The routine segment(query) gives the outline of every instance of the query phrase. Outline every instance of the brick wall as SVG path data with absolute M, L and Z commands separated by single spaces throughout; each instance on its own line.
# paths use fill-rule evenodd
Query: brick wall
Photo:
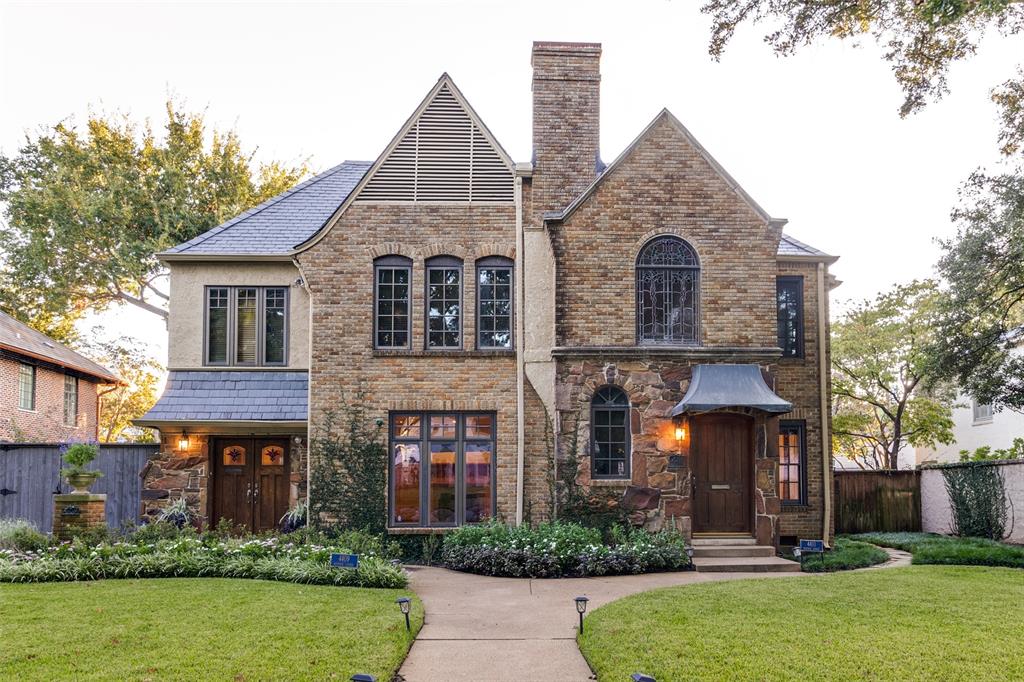
M 7 357 L 0 357 L 0 441 L 33 442 L 61 442 L 71 440 L 97 440 L 97 384 L 81 377 L 78 384 L 78 418 L 75 427 L 64 424 L 63 402 L 65 373 L 42 366 L 36 367 L 36 398 L 34 410 L 22 410 L 19 406 L 19 361 Z

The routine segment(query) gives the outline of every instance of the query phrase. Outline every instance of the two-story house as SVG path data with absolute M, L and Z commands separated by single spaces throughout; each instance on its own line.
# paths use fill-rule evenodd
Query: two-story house
M 669 111 L 663 111 L 607 166 L 599 156 L 600 44 L 535 43 L 533 49 L 533 160 L 514 163 L 447 74 L 440 79 L 374 162 L 346 162 L 162 255 L 171 272 L 170 377 L 165 395 L 140 423 L 161 429 L 164 447 L 145 479 L 153 508 L 183 494 L 208 523 L 223 517 L 261 529 L 272 527 L 288 506 L 308 494 L 309 474 L 321 464 L 307 456 L 309 439 L 358 391 L 369 416 L 387 423 L 389 524 L 394 532 L 427 532 L 496 517 L 512 522 L 545 518 L 551 513 L 550 478 L 571 448 L 581 456 L 580 482 L 624 494 L 636 522 L 655 527 L 671 522 L 691 533 L 747 535 L 766 545 L 796 537 L 830 537 L 828 322 L 829 265 L 836 259 L 782 234 L 785 221 L 769 217 Z

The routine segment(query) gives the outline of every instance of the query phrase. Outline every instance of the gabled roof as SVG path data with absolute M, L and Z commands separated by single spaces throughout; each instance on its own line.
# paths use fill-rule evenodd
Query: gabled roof
M 112 371 L 4 313 L 0 312 L 0 349 L 22 356 L 51 363 L 96 378 L 101 383 L 122 383 L 121 379 Z
M 561 211 L 548 213 L 544 215 L 545 220 L 564 221 L 594 193 L 606 177 L 610 176 L 631 154 L 639 145 L 661 122 L 666 121 L 677 130 L 730 188 L 766 223 L 780 226 L 786 223 L 786 219 L 774 219 L 754 200 L 676 117 L 667 109 L 663 109 L 626 148 L 580 195 Z
M 142 417 L 134 421 L 137 425 L 154 426 L 169 422 L 216 421 L 304 422 L 307 418 L 308 392 L 308 376 L 306 371 L 171 371 L 163 394 L 154 406 Z
M 164 260 L 182 260 L 207 256 L 222 257 L 235 255 L 254 256 L 286 256 L 299 244 L 307 240 L 324 226 L 325 222 L 344 201 L 372 164 L 364 161 L 346 161 L 309 179 L 216 227 L 190 240 L 157 255 Z

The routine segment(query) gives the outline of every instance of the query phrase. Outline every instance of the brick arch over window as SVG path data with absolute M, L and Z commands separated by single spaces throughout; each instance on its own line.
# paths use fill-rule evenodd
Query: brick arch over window
M 699 315 L 700 261 L 696 251 L 688 241 L 671 234 L 663 234 L 646 241 L 636 257 L 636 303 L 637 343 L 644 345 L 695 345 L 699 343 Z

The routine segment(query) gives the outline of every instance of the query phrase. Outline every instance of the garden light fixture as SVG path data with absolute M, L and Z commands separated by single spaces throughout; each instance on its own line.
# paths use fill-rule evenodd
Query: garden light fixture
M 656 682 L 655 678 L 644 673 L 638 672 L 634 672 L 630 677 L 633 682 Z
M 583 620 L 589 598 L 585 596 L 578 596 L 574 598 L 576 609 L 579 615 L 579 631 L 581 635 L 583 632 Z
M 411 599 L 407 597 L 400 597 L 396 599 L 396 601 L 405 617 L 407 631 L 411 630 L 410 619 Z
M 351 682 L 376 682 L 376 678 L 372 675 L 364 673 L 355 673 L 350 679 Z

